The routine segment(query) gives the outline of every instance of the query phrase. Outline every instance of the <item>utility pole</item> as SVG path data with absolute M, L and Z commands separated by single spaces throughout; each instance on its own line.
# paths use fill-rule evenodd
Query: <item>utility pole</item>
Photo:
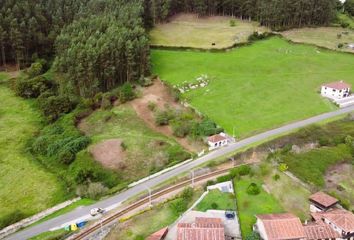
M 150 188 L 148 186 L 147 188 L 149 195 L 149 205 L 151 208 L 152 204 L 152 192 Z
M 232 160 L 232 165 L 234 168 L 235 164 L 235 160 L 233 155 L 232 157 L 230 157 L 231 162 Z
M 192 182 L 192 187 L 194 187 L 194 179 L 195 175 L 194 174 L 194 170 L 191 170 Z

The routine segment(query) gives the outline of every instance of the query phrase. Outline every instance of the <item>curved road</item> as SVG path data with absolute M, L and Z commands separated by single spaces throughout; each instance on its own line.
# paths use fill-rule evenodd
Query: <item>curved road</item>
M 7 239 L 16 240 L 23 239 L 27 239 L 53 228 L 57 227 L 63 224 L 85 216 L 89 213 L 90 209 L 97 207 L 106 208 L 119 203 L 140 193 L 146 191 L 147 187 L 151 188 L 167 180 L 190 170 L 206 162 L 242 148 L 246 146 L 290 131 L 299 128 L 347 113 L 354 111 L 354 106 L 341 109 L 332 112 L 326 113 L 307 119 L 288 124 L 278 128 L 264 132 L 248 138 L 239 141 L 222 148 L 214 151 L 195 160 L 180 166 L 165 173 L 133 187 L 127 190 L 89 206 L 78 208 L 70 212 L 34 226 L 10 235 Z

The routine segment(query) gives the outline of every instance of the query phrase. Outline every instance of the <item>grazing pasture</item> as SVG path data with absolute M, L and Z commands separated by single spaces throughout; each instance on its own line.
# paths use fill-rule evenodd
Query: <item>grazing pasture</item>
M 26 146 L 27 142 L 41 126 L 41 117 L 40 113 L 36 111 L 33 102 L 19 98 L 3 83 L 8 77 L 5 73 L 0 73 L 0 95 L 1 99 L 0 110 L 0 162 L 1 166 L 0 173 L 0 228 L 12 222 L 46 209 L 66 199 L 65 190 L 55 175 L 42 168 L 35 160 L 31 154 L 26 151 Z
M 282 33 L 283 36 L 294 42 L 301 43 L 305 43 L 312 44 L 323 47 L 340 51 L 354 52 L 354 50 L 347 47 L 347 44 L 354 43 L 354 30 L 345 29 L 338 27 L 320 27 L 316 28 L 306 28 L 294 29 L 283 32 Z M 343 44 L 341 48 L 337 48 L 339 44 Z
M 218 16 L 200 18 L 193 14 L 179 14 L 170 19 L 169 23 L 158 24 L 150 31 L 151 45 L 159 46 L 182 47 L 186 47 L 210 49 L 217 49 L 230 47 L 237 43 L 242 43 L 247 42 L 249 36 L 255 31 L 259 31 L 261 32 L 268 31 L 268 29 L 264 27 L 260 27 L 257 22 L 244 21 L 235 18 Z M 234 26 L 231 25 L 230 21 L 234 21 Z
M 252 45 L 217 53 L 194 51 L 152 50 L 152 56 L 153 72 L 159 75 L 161 79 L 173 85 L 183 84 L 185 82 L 194 82 L 202 75 L 207 75 L 210 80 L 208 86 L 190 90 L 182 95 L 192 106 L 222 126 L 227 132 L 232 134 L 234 129 L 237 137 L 244 137 L 294 121 L 337 109 L 331 102 L 321 97 L 318 92 L 322 83 L 344 80 L 354 85 L 354 55 L 321 49 L 316 47 L 298 44 L 292 44 L 279 37 L 274 37 L 269 39 L 253 43 Z

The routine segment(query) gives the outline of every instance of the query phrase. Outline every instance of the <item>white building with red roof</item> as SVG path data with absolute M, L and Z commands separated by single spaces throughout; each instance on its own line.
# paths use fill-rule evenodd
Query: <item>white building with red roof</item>
M 225 133 L 220 133 L 208 137 L 207 140 L 209 146 L 209 150 L 212 150 L 220 147 L 225 146 L 228 144 L 228 139 Z
M 342 81 L 336 81 L 338 82 L 334 82 L 323 84 L 321 87 L 321 95 L 328 98 L 335 100 L 340 99 L 342 99 L 350 96 L 351 85 Z
M 294 215 L 290 213 L 283 213 L 279 214 L 270 214 L 258 215 L 256 216 L 257 220 L 256 224 L 254 226 L 254 230 L 259 233 L 261 238 L 265 240 L 299 240 L 306 239 L 306 236 L 304 228 L 299 218 Z

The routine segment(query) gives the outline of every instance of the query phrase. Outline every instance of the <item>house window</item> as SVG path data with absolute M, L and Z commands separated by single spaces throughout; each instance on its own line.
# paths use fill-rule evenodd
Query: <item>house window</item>
M 216 148 L 217 144 L 217 143 L 215 143 L 214 145 Z

